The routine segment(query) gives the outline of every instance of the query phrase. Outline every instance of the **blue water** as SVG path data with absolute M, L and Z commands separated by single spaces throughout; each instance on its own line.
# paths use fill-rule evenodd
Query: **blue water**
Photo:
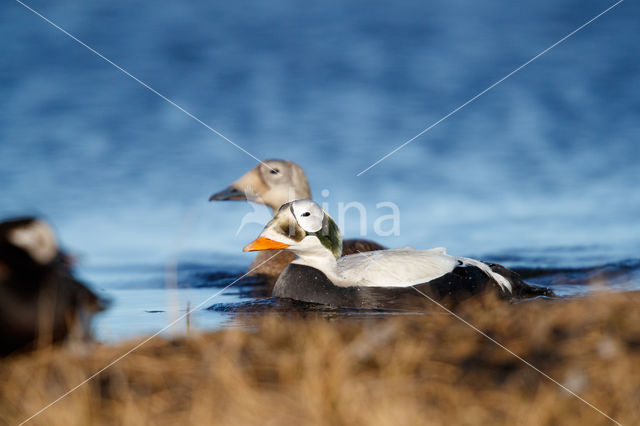
M 604 1 L 475 2 L 470 0 L 390 3 L 353 0 L 307 4 L 291 1 L 193 2 L 69 1 L 48 2 L 39 0 L 26 3 L 259 158 L 286 158 L 300 163 L 310 177 L 313 194 L 335 215 L 340 202 L 360 201 L 367 208 L 366 235 L 389 246 L 448 247 L 450 253 L 503 261 L 506 265 L 527 268 L 615 268 L 626 272 L 613 281 L 614 289 L 640 289 L 637 262 L 640 250 L 640 45 L 638 41 L 639 4 L 626 1 L 362 176 L 356 174 L 611 5 Z M 246 203 L 207 203 L 208 197 L 254 166 L 257 162 L 14 1 L 0 4 L 0 92 L 3 107 L 0 116 L 0 217 L 39 213 L 54 223 L 66 248 L 79 255 L 81 276 L 115 300 L 112 310 L 98 322 L 98 335 L 113 339 L 154 331 L 167 324 L 169 311 L 196 305 L 218 289 L 199 286 L 199 271 L 243 271 L 252 257 L 239 251 L 262 227 L 251 223 L 237 232 L 242 216 L 254 210 Z M 374 220 L 389 211 L 375 208 L 379 202 L 394 202 L 400 209 L 400 235 L 381 237 L 372 233 Z M 217 327 L 227 320 L 222 314 L 206 310 L 193 319 L 204 328 Z M 165 290 L 167 274 L 177 262 L 179 282 L 173 298 Z M 344 229 L 347 237 L 359 236 L 358 214 L 350 211 Z M 557 281 L 561 276 L 537 278 L 569 294 L 581 293 Z M 211 303 L 250 300 L 239 293 L 223 294 Z

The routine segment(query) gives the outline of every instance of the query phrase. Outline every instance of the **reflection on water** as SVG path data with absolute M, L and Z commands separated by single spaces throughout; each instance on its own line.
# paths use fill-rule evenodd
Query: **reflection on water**
M 105 341 L 111 341 L 153 334 L 159 332 L 170 324 L 174 323 L 161 334 L 168 335 L 184 333 L 187 327 L 187 319 L 185 315 L 189 306 L 192 310 L 216 293 L 208 289 L 190 289 L 170 290 L 160 289 L 114 289 L 106 292 L 113 301 L 111 308 L 98 316 L 94 328 L 97 339 Z M 190 320 L 194 327 L 205 329 L 216 329 L 227 320 L 223 316 L 202 315 L 198 309 L 191 314 Z M 221 294 L 214 299 L 229 302 L 238 300 L 234 295 Z
M 233 326 L 244 326 L 250 318 L 263 315 L 282 315 L 294 317 L 355 320 L 378 319 L 400 315 L 433 315 L 446 314 L 435 303 L 432 310 L 418 311 L 377 309 L 337 308 L 294 301 L 269 298 L 269 290 L 258 281 L 241 277 L 242 273 L 230 269 L 214 269 L 210 266 L 190 264 L 179 268 L 179 288 L 165 289 L 162 274 L 153 275 L 150 270 L 129 275 L 123 273 L 122 268 L 114 268 L 113 274 L 103 269 L 95 278 L 95 282 L 109 283 L 112 278 L 115 283 L 99 290 L 113 300 L 112 307 L 100 316 L 95 328 L 99 339 L 109 341 L 141 336 L 159 332 L 171 323 L 176 322 L 161 334 L 167 335 L 184 333 L 187 329 L 187 310 L 193 311 L 189 315 L 189 326 L 195 330 L 207 330 Z M 613 264 L 580 268 L 544 268 L 520 267 L 515 269 L 529 283 L 552 288 L 558 297 L 559 304 L 564 297 L 585 295 L 595 291 L 626 291 L 638 289 L 640 281 L 640 260 L 632 260 Z

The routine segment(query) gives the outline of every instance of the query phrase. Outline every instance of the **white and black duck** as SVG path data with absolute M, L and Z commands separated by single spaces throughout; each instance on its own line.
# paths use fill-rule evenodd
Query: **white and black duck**
M 500 265 L 487 263 L 472 259 L 448 255 L 444 248 L 421 250 L 409 248 L 371 251 L 342 256 L 341 232 L 332 218 L 311 200 L 298 200 L 284 204 L 255 241 L 245 247 L 243 251 L 282 249 L 290 251 L 298 257 L 278 277 L 272 296 L 328 305 L 356 307 L 411 309 L 433 306 L 432 299 L 451 307 L 463 300 L 486 291 L 494 291 L 504 298 L 552 295 L 550 290 L 530 285 L 521 280 L 516 273 Z

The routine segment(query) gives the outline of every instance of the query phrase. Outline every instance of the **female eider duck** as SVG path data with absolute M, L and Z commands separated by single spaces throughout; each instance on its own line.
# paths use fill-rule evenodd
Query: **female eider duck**
M 18 350 L 34 348 L 41 344 L 53 343 L 70 338 L 84 340 L 90 338 L 90 321 L 93 314 L 104 309 L 107 303 L 73 277 L 69 258 L 58 248 L 55 235 L 50 226 L 44 222 L 33 218 L 23 218 L 0 222 L 0 357 Z
M 208 201 L 223 200 L 246 200 L 269 206 L 274 213 L 284 204 L 290 201 L 298 199 L 311 199 L 311 193 L 306 174 L 299 165 L 291 161 L 279 160 L 266 160 L 248 172 L 225 189 L 212 195 Z M 295 259 L 295 254 L 280 249 L 277 255 L 273 252 L 260 253 L 253 261 L 249 270 L 252 271 L 249 275 L 263 279 L 272 285 L 287 265 Z M 368 251 L 385 249 L 385 247 L 369 240 L 355 239 L 348 239 L 343 241 L 342 252 L 345 255 Z
M 517 274 L 499 265 L 488 264 L 477 260 L 447 255 L 444 248 L 421 250 L 408 248 L 373 251 L 354 254 L 341 257 L 341 232 L 330 216 L 311 200 L 297 200 L 283 205 L 274 217 L 266 226 L 257 239 L 245 247 L 244 251 L 283 249 L 293 252 L 297 257 L 282 273 L 275 284 L 273 296 L 321 304 L 337 306 L 401 309 L 414 309 L 427 307 L 434 304 L 429 298 L 450 307 L 469 297 L 493 288 L 502 298 L 551 295 L 549 290 L 528 285 L 518 278 Z

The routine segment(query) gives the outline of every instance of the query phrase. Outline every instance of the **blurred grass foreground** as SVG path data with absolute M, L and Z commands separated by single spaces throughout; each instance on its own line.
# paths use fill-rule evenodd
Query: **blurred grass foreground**
M 603 425 L 614 423 L 454 317 L 444 314 L 412 315 L 361 321 L 275 315 L 237 317 L 242 326 L 204 334 L 194 333 L 174 339 L 155 338 L 28 422 L 34 425 L 193 424 L 404 424 L 434 424 Z M 490 298 L 472 301 L 460 307 L 459 315 L 623 425 L 640 424 L 640 292 L 624 293 L 601 293 L 581 299 L 506 304 Z M 137 344 L 129 342 L 117 346 L 53 347 L 0 360 L 0 424 L 15 424 L 23 421 Z

